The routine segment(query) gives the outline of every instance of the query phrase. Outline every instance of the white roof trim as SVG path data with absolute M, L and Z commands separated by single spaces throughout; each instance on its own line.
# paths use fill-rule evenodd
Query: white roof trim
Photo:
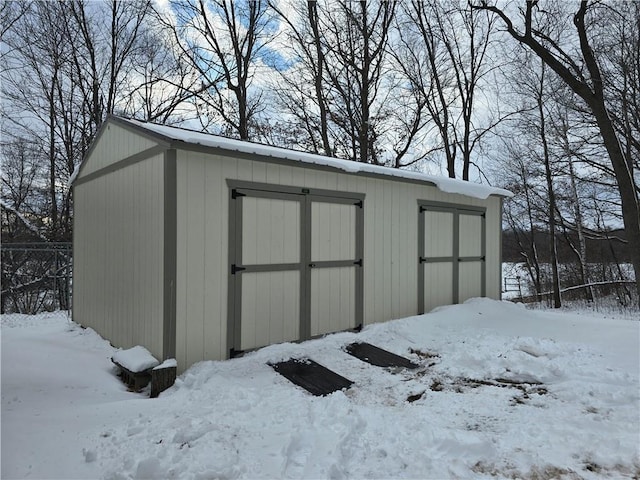
M 495 187 L 439 176 L 429 175 L 421 173 L 329 157 L 250 142 L 237 140 L 175 127 L 166 126 L 126 119 L 117 117 L 119 121 L 125 122 L 175 141 L 228 150 L 269 157 L 281 158 L 298 162 L 332 167 L 350 173 L 356 173 L 360 172 L 427 182 L 434 184 L 443 192 L 458 194 L 481 199 L 485 199 L 492 195 L 507 197 L 514 196 L 510 191 Z

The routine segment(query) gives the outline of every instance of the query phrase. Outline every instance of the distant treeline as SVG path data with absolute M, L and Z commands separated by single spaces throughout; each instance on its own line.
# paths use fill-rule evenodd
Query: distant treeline
M 535 245 L 538 262 L 549 263 L 551 259 L 549 232 L 540 230 L 519 232 L 509 229 L 503 232 L 502 248 L 503 252 L 503 261 L 514 263 L 523 262 L 528 257 L 533 257 L 533 250 Z M 586 263 L 631 263 L 631 248 L 626 239 L 625 231 L 621 229 L 607 232 L 593 232 L 585 238 L 586 248 Z M 579 258 L 575 248 L 579 243 L 577 234 L 573 232 L 556 234 L 558 259 L 558 263 L 570 263 L 579 262 Z

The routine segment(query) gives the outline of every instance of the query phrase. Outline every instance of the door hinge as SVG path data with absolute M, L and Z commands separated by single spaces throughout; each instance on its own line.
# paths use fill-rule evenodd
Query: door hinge
M 246 196 L 247 195 L 240 192 L 236 189 L 232 189 L 231 194 L 232 199 L 237 199 L 237 198 Z
M 362 267 L 363 263 L 363 261 L 364 260 L 360 259 L 356 261 L 354 261 L 354 265 L 356 265 Z
M 363 201 L 361 200 L 356 202 L 355 201 L 354 205 L 360 208 L 363 208 Z
M 421 264 L 425 262 L 426 260 L 426 258 L 424 257 L 419 257 L 419 263 Z
M 232 264 L 231 267 L 231 274 L 234 275 L 238 272 L 245 270 L 246 270 L 246 268 L 237 266 L 234 264 Z

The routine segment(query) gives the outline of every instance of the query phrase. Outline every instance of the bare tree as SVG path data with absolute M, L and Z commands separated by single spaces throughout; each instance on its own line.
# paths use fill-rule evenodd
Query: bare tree
M 348 153 L 346 158 L 352 158 L 364 163 L 384 163 L 379 154 L 379 138 L 383 133 L 380 128 L 390 108 L 388 100 L 389 89 L 383 85 L 386 62 L 386 56 L 390 30 L 396 10 L 396 1 L 368 1 L 350 2 L 341 0 L 337 3 L 325 6 L 323 18 L 318 22 L 327 49 L 326 58 L 326 80 L 333 101 L 329 107 L 332 122 L 344 133 L 344 143 L 340 146 Z
M 471 9 L 465 1 L 424 1 L 414 0 L 404 5 L 403 9 L 406 20 L 399 32 L 401 48 L 409 51 L 415 58 L 414 62 L 402 62 L 404 72 L 416 91 L 421 92 L 431 121 L 436 125 L 446 161 L 448 175 L 454 179 L 457 175 L 457 163 L 461 164 L 461 178 L 468 181 L 470 168 L 473 163 L 473 152 L 484 136 L 502 120 L 501 116 L 494 120 L 486 105 L 479 107 L 478 96 L 482 90 L 488 91 L 489 84 L 486 77 L 493 70 L 487 54 L 492 40 L 495 20 L 484 13 Z
M 548 216 L 549 238 L 550 256 L 552 271 L 552 280 L 553 302 L 554 308 L 561 308 L 560 285 L 558 266 L 557 238 L 556 229 L 556 197 L 553 180 L 553 174 L 551 166 L 551 156 L 547 136 L 547 125 L 545 107 L 545 66 L 543 62 L 541 67 L 537 85 L 535 86 L 534 95 L 538 116 L 538 129 L 543 151 L 543 161 L 544 165 L 548 199 Z
M 26 14 L 27 14 L 31 6 L 28 2 L 13 0 L 8 0 L 0 3 L 0 38 L 4 39 L 7 34 L 11 32 L 17 22 Z M 5 49 L 8 45 L 3 42 L 1 51 L 0 52 L 0 57 L 5 55 L 7 53 Z
M 68 59 L 68 49 L 63 25 L 59 22 L 62 6 L 58 4 L 47 5 L 42 2 L 34 2 L 29 15 L 22 16 L 14 26 L 14 30 L 3 40 L 14 49 L 11 55 L 3 59 L 10 67 L 6 69 L 3 81 L 3 93 L 6 103 L 4 107 L 7 114 L 3 123 L 4 136 L 11 138 L 13 129 L 8 127 L 17 127 L 16 139 L 31 138 L 33 143 L 41 148 L 38 156 L 48 164 L 47 177 L 49 230 L 48 235 L 52 239 L 59 235 L 59 224 L 57 188 L 59 153 L 57 141 L 57 115 L 60 104 L 60 93 L 66 86 L 64 80 L 64 68 Z M 21 69 L 15 66 L 22 62 Z
M 32 2 L 28 11 L 17 20 L 3 40 L 12 48 L 3 58 L 2 89 L 4 100 L 3 136 L 12 141 L 26 139 L 40 148 L 31 152 L 47 162 L 47 237 L 53 240 L 67 240 L 71 238 L 72 200 L 68 180 L 87 151 L 95 133 L 106 115 L 114 111 L 117 103 L 122 101 L 122 92 L 130 80 L 131 59 L 138 46 L 138 35 L 148 10 L 149 0 L 130 2 L 111 0 L 104 3 L 87 2 L 77 0 L 65 2 Z
M 108 0 L 105 4 L 105 11 L 97 10 L 96 3 L 85 0 L 70 0 L 68 10 L 64 10 L 68 37 L 73 47 L 70 51 L 74 81 L 81 95 L 83 111 L 87 111 L 90 121 L 82 135 L 90 141 L 106 115 L 114 113 L 116 103 L 121 99 L 120 94 L 126 87 L 132 66 L 131 60 L 142 46 L 139 37 L 144 22 L 150 11 L 150 0 Z
M 39 186 L 39 182 L 42 177 L 42 168 L 39 156 L 35 145 L 27 139 L 19 138 L 2 144 L 2 155 L 3 159 L 2 168 L 1 200 L 2 210 L 2 242 L 20 242 L 35 239 L 39 241 L 48 240 L 43 232 L 45 230 L 42 220 L 48 212 L 42 210 L 46 204 L 42 197 L 47 195 Z
M 295 59 L 295 65 L 288 65 L 278 69 L 278 84 L 273 87 L 278 94 L 279 102 L 287 113 L 295 118 L 308 139 L 309 150 L 329 156 L 334 156 L 333 140 L 331 133 L 329 107 L 330 99 L 328 86 L 325 82 L 326 58 L 328 48 L 320 31 L 319 9 L 317 1 L 311 0 L 306 2 L 294 3 L 285 12 L 274 2 L 270 2 L 270 6 L 278 16 L 279 20 L 287 25 L 285 45 Z
M 522 24 L 519 29 L 515 23 L 516 19 L 500 8 L 484 0 L 473 7 L 491 12 L 501 19 L 511 37 L 534 53 L 559 76 L 566 85 L 582 100 L 593 116 L 614 172 L 621 200 L 623 218 L 629 241 L 632 246 L 632 261 L 635 273 L 637 293 L 640 299 L 640 203 L 638 189 L 634 175 L 634 160 L 623 147 L 620 134 L 615 125 L 605 90 L 607 79 L 603 76 L 602 59 L 598 60 L 598 53 L 593 47 L 590 32 L 593 20 L 607 6 L 594 1 L 582 0 L 573 16 L 574 39 L 577 44 L 575 51 L 569 50 L 553 36 L 552 27 L 558 28 L 558 18 L 549 17 L 549 11 L 539 8 L 538 1 L 527 1 L 518 19 Z
M 165 24 L 173 29 L 174 36 L 183 53 L 200 77 L 201 88 L 196 103 L 202 120 L 220 126 L 230 134 L 245 140 L 251 138 L 251 126 L 262 109 L 260 89 L 252 86 L 258 64 L 267 52 L 267 45 L 271 38 L 270 34 L 271 22 L 266 0 L 217 0 L 206 2 L 202 0 L 175 0 L 171 3 L 173 19 L 165 15 Z
M 505 143 L 503 165 L 504 169 L 502 175 L 503 185 L 513 191 L 515 196 L 504 203 L 504 219 L 518 246 L 518 252 L 535 292 L 538 301 L 542 301 L 543 285 L 541 262 L 539 254 L 538 237 L 536 233 L 540 228 L 539 196 L 536 192 L 536 186 L 538 174 L 536 161 L 530 157 L 530 149 L 523 154 L 521 142 L 517 145 L 512 141 L 507 140 Z
M 272 6 L 286 26 L 284 30 L 283 52 L 287 62 L 280 70 L 275 89 L 281 106 L 296 125 L 297 130 L 306 133 L 300 143 L 303 148 L 323 154 L 382 164 L 399 168 L 418 163 L 426 156 L 424 109 L 425 101 L 400 73 L 405 62 L 391 52 L 397 26 L 394 21 L 397 8 L 395 3 L 372 0 L 357 2 L 323 2 L 311 1 L 295 4 L 282 11 L 275 1 Z
M 560 207 L 557 210 L 558 218 L 564 230 L 567 243 L 578 259 L 580 274 L 580 284 L 589 286 L 590 276 L 587 260 L 587 236 L 585 231 L 584 208 L 579 188 L 580 179 L 576 165 L 579 159 L 578 150 L 580 146 L 573 145 L 571 127 L 568 109 L 556 109 L 552 118 L 551 123 L 555 131 L 562 159 L 566 164 L 566 175 L 568 179 L 568 188 L 564 189 L 568 204 L 568 209 L 573 215 L 573 223 L 566 221 Z M 593 301 L 595 297 L 593 287 L 585 287 L 587 301 Z M 577 247 L 567 232 L 575 232 L 577 236 Z
M 139 44 L 129 74 L 138 80 L 123 86 L 123 103 L 117 107 L 124 115 L 146 121 L 164 124 L 178 123 L 192 117 L 194 113 L 189 107 L 189 103 L 203 92 L 198 75 L 181 56 L 180 49 L 174 42 L 169 32 L 159 23 L 158 26 L 148 26 L 139 35 L 137 40 Z
M 528 218 L 528 233 L 518 232 L 516 218 L 519 214 L 510 212 L 510 222 L 516 233 L 516 238 L 530 235 L 529 251 L 525 256 L 527 268 L 538 294 L 542 293 L 541 269 L 538 256 L 539 249 L 536 239 L 536 232 L 546 228 L 548 233 L 546 247 L 548 261 L 551 267 L 551 286 L 554 309 L 561 307 L 558 251 L 556 187 L 554 179 L 557 175 L 557 157 L 551 148 L 548 120 L 550 116 L 549 107 L 554 103 L 548 101 L 549 91 L 553 89 L 546 74 L 546 67 L 542 63 L 539 68 L 525 55 L 523 63 L 517 70 L 518 86 L 521 95 L 527 99 L 526 105 L 513 128 L 518 132 L 518 142 L 507 141 L 509 153 L 508 166 L 523 184 L 518 190 L 524 194 L 525 205 L 515 209 L 523 214 L 524 218 Z M 523 165 L 524 161 L 530 165 L 526 169 Z M 521 160 L 515 159 L 523 156 Z
M 632 167 L 636 172 L 640 171 L 640 2 L 618 2 L 601 11 L 602 16 L 597 24 L 599 35 L 595 36 L 593 41 L 599 43 L 594 46 L 596 50 L 606 52 L 606 61 L 600 60 L 600 64 L 603 71 L 604 90 L 608 103 L 612 105 L 609 111 L 626 157 L 631 159 Z M 636 193 L 639 187 L 636 179 Z

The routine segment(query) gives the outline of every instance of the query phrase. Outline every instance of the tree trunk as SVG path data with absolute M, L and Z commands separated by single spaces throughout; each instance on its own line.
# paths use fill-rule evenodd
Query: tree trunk
M 548 218 L 550 241 L 550 255 L 552 270 L 552 280 L 553 302 L 554 308 L 560 308 L 561 304 L 558 267 L 557 252 L 556 222 L 555 215 L 556 204 L 550 160 L 548 144 L 546 134 L 546 127 L 542 96 L 544 80 L 544 65 L 542 65 L 543 72 L 540 79 L 540 89 L 538 92 L 537 105 L 540 118 L 540 133 L 543 149 L 546 182 L 549 199 L 548 214 Z
M 617 137 L 611 120 L 608 114 L 602 97 L 591 107 L 602 136 L 605 147 L 609 155 L 615 174 L 621 199 L 623 220 L 627 239 L 630 246 L 629 251 L 635 274 L 636 289 L 638 296 L 638 303 L 640 307 L 640 209 L 633 176 L 633 166 L 630 158 L 627 162 Z
M 319 30 L 318 22 L 317 1 L 308 1 L 307 4 L 309 21 L 313 34 L 313 40 L 317 63 L 317 70 L 315 76 L 315 93 L 319 108 L 320 132 L 323 146 L 324 154 L 328 156 L 334 156 L 329 138 L 328 119 L 328 113 L 324 91 L 324 77 L 323 79 L 325 58 Z
M 576 225 L 576 230 L 578 237 L 579 251 L 579 258 L 581 279 L 582 285 L 588 285 L 590 282 L 586 254 L 586 239 L 584 234 L 582 210 L 577 190 L 576 177 L 569 149 L 567 136 L 565 130 L 564 134 L 565 138 L 565 147 L 568 159 L 572 199 L 574 206 L 574 213 Z M 586 291 L 586 299 L 590 302 L 594 301 L 593 287 L 585 287 Z
M 56 170 L 56 141 L 55 128 L 56 116 L 55 93 L 56 78 L 58 74 L 56 61 L 55 69 L 52 73 L 52 80 L 51 89 L 49 93 L 49 184 L 49 192 L 51 204 L 50 207 L 50 231 L 49 238 L 55 241 L 57 236 L 58 214 L 56 191 L 56 183 L 57 179 Z
M 537 301 L 541 302 L 542 285 L 541 278 L 540 265 L 535 236 L 536 230 L 533 210 L 533 206 L 528 186 L 527 175 L 523 164 L 521 168 L 521 173 L 525 190 L 525 194 L 527 209 L 528 226 L 530 234 L 530 255 L 526 257 L 527 263 L 527 269 L 535 288 Z

